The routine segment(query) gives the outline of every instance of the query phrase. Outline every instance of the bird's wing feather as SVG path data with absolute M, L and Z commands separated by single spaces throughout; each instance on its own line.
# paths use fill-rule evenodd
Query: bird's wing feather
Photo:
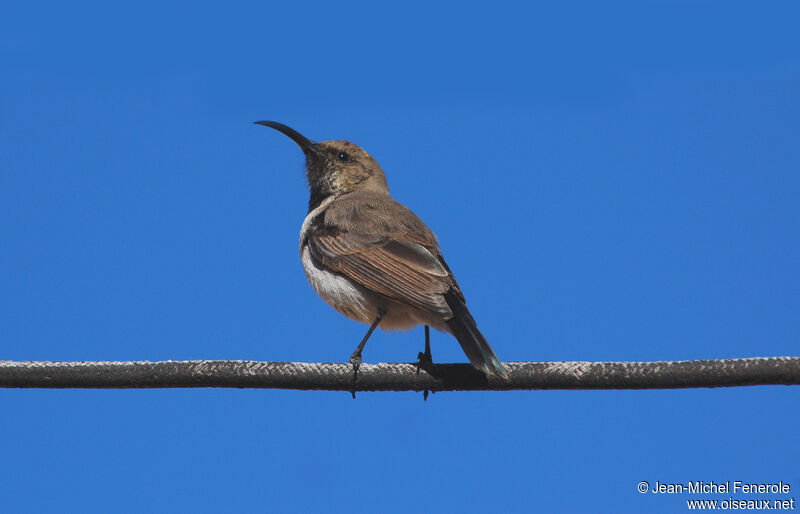
M 439 262 L 431 250 L 416 242 L 404 240 L 401 234 L 396 234 L 374 242 L 359 241 L 357 234 L 339 231 L 327 233 L 320 231 L 310 235 L 309 244 L 313 255 L 322 261 L 325 266 L 344 275 L 367 288 L 388 297 L 416 307 L 436 312 L 449 317 L 450 310 L 442 295 L 451 289 L 453 282 L 448 272 Z
M 358 209 L 346 198 L 341 199 L 313 223 L 308 235 L 308 244 L 313 256 L 329 268 L 373 291 L 415 307 L 436 312 L 447 318 L 452 314 L 443 294 L 457 286 L 440 254 L 436 237 L 425 224 L 408 209 L 386 196 L 380 197 L 365 195 L 357 199 Z

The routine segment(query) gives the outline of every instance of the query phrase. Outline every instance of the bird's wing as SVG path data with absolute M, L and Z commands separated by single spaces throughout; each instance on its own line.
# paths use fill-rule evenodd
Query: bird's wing
M 369 289 L 388 297 L 422 309 L 430 310 L 448 317 L 451 313 L 442 295 L 450 290 L 453 283 L 448 273 L 438 262 L 430 250 L 420 244 L 400 239 L 390 239 L 368 246 L 355 245 L 346 233 L 333 235 L 322 235 L 312 236 L 308 241 L 313 256 L 322 261 L 325 266 L 342 274 Z
M 448 269 L 441 259 L 435 239 L 426 234 L 392 227 L 383 227 L 389 230 L 359 230 L 359 224 L 353 224 L 347 229 L 334 225 L 320 224 L 309 231 L 308 243 L 312 256 L 327 267 L 380 294 L 416 307 L 438 313 L 449 319 L 452 313 L 443 295 L 453 288 L 458 289 Z

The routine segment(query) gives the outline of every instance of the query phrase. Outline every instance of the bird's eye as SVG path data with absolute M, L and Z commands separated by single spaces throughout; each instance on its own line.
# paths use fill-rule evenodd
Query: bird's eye
M 348 154 L 347 153 L 342 151 L 343 152 L 339 152 L 337 156 L 340 162 L 345 162 L 349 161 L 350 158 Z

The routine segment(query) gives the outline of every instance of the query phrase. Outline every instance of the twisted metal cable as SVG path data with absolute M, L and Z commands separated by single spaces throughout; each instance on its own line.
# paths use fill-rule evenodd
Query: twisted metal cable
M 436 364 L 419 370 L 415 364 L 399 363 L 362 364 L 354 385 L 352 366 L 346 363 L 320 363 L 233 361 L 88 362 L 0 361 L 0 387 L 9 388 L 183 388 L 206 387 L 357 391 L 423 391 L 567 389 L 655 389 L 740 386 L 777 384 L 800 385 L 800 357 L 757 357 L 751 358 L 710 360 L 638 362 L 504 362 L 509 380 L 486 376 L 467 364 Z

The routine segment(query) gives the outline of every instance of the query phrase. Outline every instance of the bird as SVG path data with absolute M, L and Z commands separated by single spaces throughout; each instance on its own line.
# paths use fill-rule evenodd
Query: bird
M 419 354 L 417 363 L 432 364 L 428 327 L 453 335 L 474 367 L 487 375 L 507 379 L 508 375 L 502 363 L 479 329 L 466 304 L 465 298 L 451 270 L 444 259 L 436 235 L 418 216 L 391 196 L 384 171 L 374 158 L 357 145 L 345 140 L 313 141 L 286 125 L 275 121 L 257 121 L 253 123 L 277 130 L 292 139 L 306 156 L 306 176 L 310 192 L 308 211 L 300 230 L 300 252 L 302 265 L 310 285 L 325 302 L 346 317 L 369 325 L 369 329 L 350 358 L 355 382 L 366 342 L 376 327 L 386 330 L 408 330 L 419 325 L 425 325 L 425 352 Z

